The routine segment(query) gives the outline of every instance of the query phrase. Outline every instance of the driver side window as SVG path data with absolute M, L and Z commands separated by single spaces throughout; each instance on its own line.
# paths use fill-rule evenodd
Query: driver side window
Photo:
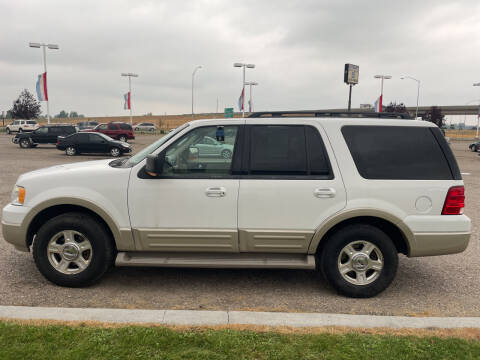
M 195 177 L 201 175 L 226 176 L 231 174 L 232 159 L 238 130 L 238 126 L 209 126 L 196 128 L 185 135 L 167 148 L 164 163 L 163 175 L 169 177 Z M 207 144 L 212 144 L 217 142 L 219 146 L 212 150 L 200 145 Z
M 38 129 L 34 132 L 37 134 L 47 134 L 48 132 L 48 128 L 46 127 L 42 127 Z

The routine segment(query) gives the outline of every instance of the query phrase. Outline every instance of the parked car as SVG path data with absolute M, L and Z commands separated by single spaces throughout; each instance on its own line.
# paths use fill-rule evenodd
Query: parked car
M 18 133 L 12 140 L 13 143 L 18 144 L 22 148 L 26 148 L 35 147 L 39 144 L 57 144 L 57 136 L 66 136 L 75 133 L 77 130 L 74 125 L 66 125 L 57 124 L 53 125 L 48 125 L 40 127 L 34 131 L 27 133 Z
M 134 130 L 137 131 L 147 131 L 152 132 L 156 130 L 156 128 L 155 124 L 151 123 L 140 123 L 134 125 Z
M 109 153 L 111 156 L 116 157 L 121 156 L 122 154 L 131 152 L 131 148 L 128 143 L 115 140 L 104 134 L 100 133 L 77 133 L 64 137 L 58 137 L 56 148 L 59 150 L 65 151 L 67 155 L 72 156 L 84 153 Z
M 132 128 L 130 124 L 124 123 L 120 123 L 112 122 L 107 124 L 100 124 L 95 127 L 96 128 L 83 130 L 87 132 L 95 132 L 102 133 L 111 137 L 111 138 L 119 140 L 125 142 L 129 139 L 135 139 L 134 133 Z
M 285 117 L 279 112 L 272 112 L 263 117 L 201 120 L 193 121 L 178 128 L 129 158 L 65 164 L 21 175 L 14 186 L 11 203 L 4 207 L 2 214 L 3 238 L 19 250 L 32 251 L 37 268 L 49 281 L 62 286 L 83 286 L 97 280 L 114 264 L 118 266 L 319 269 L 338 293 L 352 297 L 371 297 L 386 289 L 396 276 L 399 252 L 411 257 L 452 254 L 464 251 L 470 239 L 471 221 L 464 213 L 464 186 L 456 159 L 438 127 L 430 122 L 393 118 L 394 114 L 374 113 L 356 117 L 351 113 L 317 113 L 303 117 Z M 230 158 L 201 156 L 199 149 L 206 136 L 232 145 L 233 154 Z
M 480 142 L 477 142 L 473 143 L 469 145 L 469 149 L 473 152 L 477 152 L 480 151 Z
M 14 120 L 11 124 L 7 125 L 6 130 L 6 134 L 10 134 L 13 132 L 17 132 L 19 133 L 33 131 L 39 128 L 41 126 L 34 120 Z
M 95 121 L 85 121 L 77 123 L 77 126 L 79 130 L 92 129 L 96 127 L 99 123 Z
M 199 151 L 199 156 L 203 157 L 203 156 L 207 157 L 208 156 L 221 157 L 226 159 L 230 159 L 232 157 L 234 145 L 232 144 L 227 144 L 223 141 L 218 141 L 210 136 L 205 136 L 196 146 Z

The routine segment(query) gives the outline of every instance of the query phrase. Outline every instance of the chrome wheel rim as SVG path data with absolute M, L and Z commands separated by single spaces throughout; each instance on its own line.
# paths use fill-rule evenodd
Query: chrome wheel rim
M 72 230 L 65 230 L 54 235 L 50 240 L 47 247 L 47 256 L 50 263 L 54 269 L 63 274 L 72 275 L 77 274 L 82 272 L 90 265 L 93 254 L 93 250 L 90 242 L 86 236 L 79 232 Z
M 120 137 L 120 141 L 125 142 L 128 140 L 124 137 Z
M 357 285 L 367 285 L 373 282 L 379 277 L 384 265 L 383 255 L 377 246 L 368 241 L 361 240 L 351 242 L 344 247 L 340 252 L 337 263 L 338 269 L 343 279 L 352 284 Z
M 225 149 L 222 153 L 222 157 L 225 159 L 229 159 L 231 156 L 230 151 L 226 150 Z
M 111 151 L 111 155 L 115 157 L 119 155 L 120 152 L 119 149 L 115 148 L 114 147 Z
M 75 153 L 75 149 L 72 147 L 68 147 L 67 150 L 67 154 L 70 155 L 74 155 Z
M 29 143 L 28 140 L 22 140 L 21 142 L 21 146 L 25 148 L 28 147 Z

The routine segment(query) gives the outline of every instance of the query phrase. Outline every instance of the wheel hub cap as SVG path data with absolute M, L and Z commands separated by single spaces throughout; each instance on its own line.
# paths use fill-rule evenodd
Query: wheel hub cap
M 367 269 L 369 263 L 369 259 L 367 255 L 363 254 L 356 254 L 352 259 L 352 267 L 357 271 L 363 271 Z
M 77 244 L 69 243 L 65 245 L 62 251 L 62 256 L 65 260 L 72 261 L 78 258 L 78 257 L 80 253 L 80 249 Z

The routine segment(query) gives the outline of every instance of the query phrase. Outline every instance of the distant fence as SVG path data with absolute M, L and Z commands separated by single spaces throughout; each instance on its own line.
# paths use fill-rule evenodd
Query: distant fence
M 445 130 L 445 136 L 455 140 L 471 140 L 475 139 L 476 134 L 476 130 L 466 130 L 448 129 L 450 130 Z

